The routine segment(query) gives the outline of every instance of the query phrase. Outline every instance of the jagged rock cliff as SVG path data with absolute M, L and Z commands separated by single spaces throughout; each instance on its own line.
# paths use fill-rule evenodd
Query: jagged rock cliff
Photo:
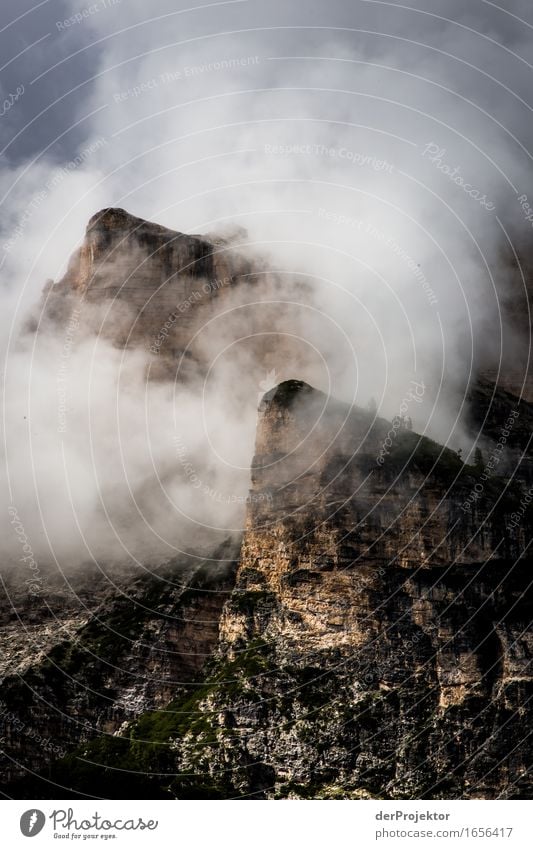
M 253 469 L 254 491 L 234 591 L 222 614 L 218 662 L 246 663 L 233 691 L 219 686 L 197 707 L 210 728 L 202 737 L 191 732 L 177 746 L 179 770 L 207 775 L 225 791 L 236 795 L 406 798 L 449 797 L 515 797 L 532 792 L 528 772 L 528 719 L 531 694 L 531 640 L 525 596 L 531 567 L 504 520 L 513 503 L 496 505 L 501 495 L 493 493 L 474 515 L 459 511 L 466 491 L 476 483 L 476 474 L 448 451 L 406 432 L 381 469 L 374 462 L 388 427 L 363 414 L 329 406 L 326 399 L 298 382 L 281 385 L 264 400 Z M 255 665 L 250 670 L 252 645 Z
M 529 596 L 531 509 L 533 406 L 485 380 L 472 383 L 467 424 L 484 451 L 473 465 L 465 465 L 457 453 L 362 410 L 342 405 L 298 380 L 288 380 L 261 400 L 245 532 L 204 560 L 181 558 L 165 565 L 146 564 L 146 574 L 106 568 L 75 578 L 49 575 L 46 595 L 37 600 L 7 571 L 3 586 L 0 728 L 3 753 L 0 766 L 5 794 L 17 797 L 308 798 L 504 798 L 530 797 L 531 646 Z M 285 337 L 261 333 L 291 327 L 290 308 L 279 310 L 278 295 L 291 299 L 290 288 L 236 240 L 184 235 L 134 217 L 122 210 L 108 209 L 93 217 L 63 279 L 47 288 L 35 327 L 55 333 L 79 310 L 81 333 L 101 334 L 115 346 L 143 348 L 155 378 L 175 377 L 176 364 L 188 357 L 192 369 L 180 369 L 180 380 L 202 369 L 209 346 L 193 340 L 219 314 L 231 340 L 230 311 L 277 292 L 274 304 L 246 314 L 246 330 L 258 332 L 250 368 L 298 373 L 298 358 Z
M 520 494 L 496 478 L 470 511 L 460 508 L 480 477 L 480 469 L 464 465 L 456 454 L 409 431 L 398 434 L 382 465 L 376 462 L 391 425 L 362 411 L 346 408 L 298 381 L 288 381 L 266 395 L 262 403 L 252 472 L 253 486 L 233 591 L 221 610 L 218 644 L 198 677 L 186 688 L 177 683 L 166 709 L 148 713 L 58 762 L 48 777 L 79 795 L 90 794 L 204 798 L 250 797 L 391 798 L 515 798 L 532 794 L 527 768 L 531 689 L 531 646 L 526 599 L 531 564 L 524 551 L 522 530 L 507 526 Z M 53 794 L 45 782 L 15 784 L 15 794 Z M 525 517 L 525 533 L 530 534 L 530 519 Z
M 76 326 L 74 341 L 88 333 L 107 339 L 118 348 L 139 348 L 148 355 L 151 377 L 174 378 L 177 368 L 181 379 L 185 379 L 208 361 L 213 335 L 218 338 L 232 326 L 236 309 L 239 328 L 246 327 L 256 356 L 261 359 L 261 372 L 273 367 L 273 357 L 278 367 L 286 358 L 295 360 L 296 352 L 288 335 L 272 338 L 278 330 L 295 325 L 290 303 L 291 293 L 304 291 L 305 284 L 287 280 L 271 270 L 265 258 L 249 248 L 245 231 L 238 227 L 223 237 L 184 234 L 134 216 L 119 208 L 102 209 L 89 220 L 82 245 L 74 252 L 64 277 L 56 283 L 49 282 L 45 288 L 42 302 L 30 325 L 33 330 L 57 332 L 74 317 Z M 280 313 L 278 298 L 286 299 L 288 316 Z M 267 326 L 271 336 L 260 333 Z
M 5 587 L 11 615 L 0 626 L 1 639 L 11 641 L 1 667 L 0 723 L 2 744 L 0 771 L 4 782 L 47 768 L 53 759 L 96 735 L 116 733 L 121 725 L 144 711 L 165 706 L 178 686 L 196 678 L 217 645 L 220 610 L 233 586 L 238 546 L 229 540 L 208 561 L 183 556 L 139 575 L 139 570 L 104 573 L 94 569 L 80 579 L 76 576 L 47 575 L 46 593 L 41 597 L 24 597 L 16 583 Z M 14 650 L 13 635 L 20 650 Z

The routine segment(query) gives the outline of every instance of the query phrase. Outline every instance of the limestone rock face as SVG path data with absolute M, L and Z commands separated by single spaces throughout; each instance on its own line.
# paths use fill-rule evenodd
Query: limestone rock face
M 96 570 L 80 582 L 80 577 L 47 575 L 45 597 L 29 599 L 16 585 L 5 587 L 13 608 L 13 616 L 0 623 L 0 636 L 11 647 L 2 661 L 2 694 L 0 700 L 0 734 L 2 741 L 0 772 L 2 783 L 28 775 L 28 771 L 48 770 L 49 764 L 81 743 L 101 734 L 104 740 L 144 711 L 165 707 L 177 687 L 197 677 L 217 644 L 220 610 L 234 583 L 236 550 L 229 540 L 219 552 L 216 564 L 182 557 L 140 575 L 131 569 L 120 576 L 114 568 L 108 576 Z M 14 632 L 18 643 L 13 645 Z
M 191 235 L 178 232 L 134 216 L 122 209 L 103 209 L 89 220 L 82 245 L 74 252 L 65 275 L 57 283 L 49 282 L 45 289 L 40 311 L 30 324 L 30 329 L 57 331 L 68 327 L 74 317 L 76 327 L 74 342 L 88 333 L 99 336 L 118 348 L 137 348 L 146 353 L 152 378 L 186 379 L 204 371 L 216 354 L 233 338 L 244 338 L 246 364 L 257 369 L 257 383 L 272 369 L 283 375 L 286 362 L 297 363 L 301 354 L 291 335 L 297 325 L 296 307 L 290 300 L 297 302 L 306 284 L 294 279 L 290 281 L 270 268 L 266 259 L 248 246 L 246 231 L 237 227 L 222 235 Z M 285 310 L 279 309 L 280 299 L 288 302 Z
M 83 244 L 72 256 L 65 276 L 57 283 L 48 288 L 45 306 L 45 317 L 66 320 L 72 310 L 78 309 L 86 326 L 105 336 L 118 346 L 141 345 L 147 350 L 170 357 L 184 351 L 198 327 L 209 318 L 208 312 L 219 295 L 229 292 L 241 277 L 251 274 L 251 264 L 227 241 L 183 234 L 133 216 L 122 209 L 101 210 L 89 220 Z
M 187 579 L 188 590 L 136 582 L 126 600 L 111 597 L 79 630 L 76 639 L 62 642 L 19 679 L 8 678 L 5 690 L 12 711 L 65 741 L 72 753 L 56 761 L 41 779 L 14 780 L 8 787 L 14 797 L 54 797 L 56 783 L 68 788 L 67 796 L 186 798 L 530 798 L 529 749 L 532 644 L 528 600 L 531 562 L 523 547 L 523 534 L 531 537 L 530 517 L 520 531 L 508 519 L 522 493 L 502 478 L 485 483 L 485 495 L 463 510 L 481 469 L 464 465 L 456 454 L 407 430 L 398 431 L 383 455 L 391 424 L 335 402 L 300 381 L 290 380 L 269 391 L 261 403 L 246 527 L 236 567 L 217 577 L 208 571 L 198 592 L 193 572 Z M 7 737 L 14 762 L 20 754 L 36 771 L 45 760 L 41 746 L 31 747 L 10 724 Z M 21 773 L 10 763 L 6 775 L 13 780 Z M 109 641 L 109 628 L 122 634 L 120 642 Z M 33 694 L 28 705 L 23 702 L 27 687 Z
M 41 604 L 3 581 L 5 596 L 0 632 L 4 638 L 0 727 L 3 753 L 0 769 L 7 793 L 16 798 L 57 798 L 83 797 L 140 798 L 531 798 L 529 733 L 531 725 L 530 541 L 533 530 L 533 511 L 524 498 L 533 481 L 531 446 L 533 406 L 486 381 L 477 381 L 470 394 L 471 431 L 480 433 L 485 461 L 465 466 L 458 454 L 412 432 L 331 399 L 302 381 L 290 379 L 270 390 L 261 400 L 245 532 L 216 555 L 218 566 L 182 560 L 159 567 L 146 563 L 147 575 L 89 576 L 82 587 L 52 581 Z M 244 315 L 245 332 L 258 337 L 248 367 L 300 374 L 297 350 L 261 331 L 294 330 L 293 314 L 279 306 L 278 293 L 291 300 L 288 286 L 242 248 L 243 234 L 223 238 L 185 235 L 134 217 L 117 208 L 94 215 L 63 279 L 45 289 L 41 326 L 53 331 L 79 309 L 81 332 L 101 335 L 119 348 L 143 348 L 156 378 L 168 378 L 185 357 L 194 375 L 208 362 L 214 348 L 196 340 L 198 332 L 223 315 L 223 344 L 233 341 L 230 313 L 265 297 L 265 306 Z M 485 474 L 484 463 L 501 443 L 502 424 L 514 410 L 517 414 L 492 473 Z
M 177 745 L 180 769 L 207 773 L 229 793 L 267 796 L 415 798 L 446 797 L 516 797 L 531 791 L 527 774 L 527 726 L 532 682 L 529 661 L 533 647 L 524 598 L 530 568 L 505 525 L 505 514 L 487 502 L 465 516 L 458 507 L 475 478 L 453 453 L 406 432 L 380 468 L 374 462 L 388 427 L 365 413 L 344 409 L 295 380 L 275 388 L 263 401 L 253 468 L 253 490 L 234 591 L 222 612 L 218 664 L 230 664 L 237 679 L 232 688 L 214 682 L 211 694 L 199 707 L 211 729 L 202 740 L 191 735 Z

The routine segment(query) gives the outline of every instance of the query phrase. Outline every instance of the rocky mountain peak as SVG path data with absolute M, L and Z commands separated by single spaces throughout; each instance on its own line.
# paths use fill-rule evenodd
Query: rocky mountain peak
M 280 383 L 271 389 L 263 396 L 260 409 L 264 411 L 271 406 L 283 407 L 290 408 L 297 396 L 307 396 L 318 391 L 303 381 L 294 379 L 290 379 Z
M 164 243 L 169 240 L 182 238 L 191 239 L 203 239 L 204 237 L 187 235 L 151 221 L 136 217 L 124 209 L 111 207 L 103 209 L 96 213 L 89 219 L 86 229 L 86 239 L 93 240 L 104 237 L 106 235 L 111 236 L 116 242 L 121 238 L 133 237 L 137 242 L 141 243 L 145 240 Z
M 116 208 L 110 207 L 102 209 L 93 215 L 89 220 L 86 230 L 88 232 L 94 229 L 130 229 L 137 224 L 146 223 L 141 219 L 137 218 L 122 208 Z

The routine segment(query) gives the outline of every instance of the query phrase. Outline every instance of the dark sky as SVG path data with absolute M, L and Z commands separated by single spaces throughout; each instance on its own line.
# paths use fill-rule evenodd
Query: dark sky
M 212 32 L 264 27 L 264 37 L 271 45 L 273 38 L 280 55 L 286 50 L 293 55 L 331 39 L 331 32 L 305 29 L 314 26 L 364 29 L 384 33 L 383 38 L 340 31 L 336 35 L 364 54 L 378 55 L 391 47 L 386 34 L 437 45 L 444 31 L 456 33 L 458 52 L 468 49 L 463 46 L 469 27 L 503 44 L 522 43 L 524 51 L 531 47 L 533 30 L 525 22 L 533 22 L 533 9 L 529 0 L 502 0 L 501 5 L 483 0 L 414 0 L 410 3 L 321 0 L 273 0 L 267 3 L 260 0 L 231 4 L 213 4 L 207 9 L 167 18 L 168 13 L 208 5 L 197 0 L 160 0 L 154 3 L 124 0 L 101 0 L 96 2 L 60 0 L 3 0 L 0 11 L 0 53 L 2 57 L 1 88 L 4 99 L 24 85 L 24 94 L 1 119 L 0 136 L 5 162 L 12 165 L 47 148 L 47 156 L 56 160 L 68 159 L 83 136 L 83 128 L 71 127 L 79 117 L 79 103 L 91 95 L 91 77 L 99 70 L 103 52 L 116 47 L 121 54 L 137 55 L 145 39 L 152 49 L 169 41 Z M 495 75 L 505 79 L 507 62 L 513 65 L 511 54 L 492 50 L 488 63 L 496 61 Z M 58 23 L 77 13 L 85 13 L 85 19 L 69 28 L 59 28 Z M 513 83 L 517 89 L 524 84 L 515 77 Z M 482 48 L 490 42 L 476 37 Z
M 0 137 L 3 148 L 8 145 L 5 155 L 12 164 L 43 149 L 65 131 L 71 123 L 73 108 L 73 98 L 68 96 L 55 105 L 50 105 L 69 88 L 86 79 L 90 72 L 91 63 L 96 61 L 95 49 L 70 60 L 62 75 L 49 75 L 32 85 L 31 81 L 43 71 L 87 42 L 88 32 L 81 27 L 66 37 L 58 32 L 55 23 L 72 13 L 64 0 L 47 0 L 36 3 L 25 0 L 3 0 L 0 12 L 0 55 L 2 59 L 1 87 L 3 99 L 16 92 L 20 86 L 24 86 L 24 94 L 2 118 Z M 76 143 L 72 135 L 53 144 L 50 153 L 58 159 L 66 158 Z
M 132 494 L 112 428 L 112 411 L 120 394 L 126 430 L 115 435 L 131 454 L 133 481 L 152 480 L 155 456 L 176 469 L 172 426 L 188 436 L 200 468 L 209 466 L 224 493 L 233 491 L 226 470 L 249 468 L 255 429 L 257 387 L 253 386 L 251 414 L 242 431 L 235 396 L 249 367 L 246 351 L 225 371 L 227 340 L 247 339 L 251 329 L 246 318 L 207 337 L 206 350 L 223 372 L 206 415 L 202 390 L 182 404 L 166 393 L 154 399 L 147 444 L 140 424 L 148 413 L 143 389 L 117 393 L 123 360 L 115 347 L 93 356 L 82 342 L 70 365 L 68 441 L 57 431 L 57 384 L 64 339 L 44 337 L 43 358 L 14 343 L 30 311 L 40 310 L 44 281 L 61 279 L 92 215 L 113 205 L 181 232 L 219 233 L 236 224 L 248 231 L 247 249 L 268 257 L 269 266 L 310 278 L 314 310 L 301 312 L 301 332 L 307 349 L 321 352 L 312 374 L 293 374 L 342 399 L 364 405 L 373 397 L 391 419 L 413 380 L 428 386 L 418 412 L 411 409 L 415 430 L 470 451 L 456 426 L 469 381 L 479 364 L 496 370 L 502 353 L 513 366 L 527 368 L 526 347 L 512 325 L 512 344 L 504 347 L 500 330 L 513 272 L 513 309 L 526 317 L 529 302 L 516 258 L 531 243 L 533 191 L 533 0 L 121 0 L 2 0 L 0 7 L 1 70 L 0 141 L 0 341 L 8 352 L 9 472 L 15 478 L 14 497 L 37 552 L 41 511 L 68 563 L 88 555 L 77 524 L 100 537 L 102 492 L 109 493 L 120 520 Z M 223 452 L 213 459 L 198 431 L 204 421 Z M 101 458 L 96 476 L 90 466 L 87 425 Z M 176 539 L 175 515 L 161 510 L 161 520 Z M 189 485 L 172 490 L 187 507 Z

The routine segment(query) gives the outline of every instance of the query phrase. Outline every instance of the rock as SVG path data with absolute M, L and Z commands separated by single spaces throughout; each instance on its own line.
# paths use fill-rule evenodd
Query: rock
M 481 433 L 484 463 L 499 444 L 503 420 L 517 407 L 518 416 L 495 468 L 483 478 L 483 464 L 466 465 L 458 454 L 407 429 L 391 433 L 391 424 L 369 412 L 339 403 L 300 380 L 289 378 L 275 386 L 261 399 L 245 532 L 221 553 L 227 567 L 221 571 L 182 560 L 161 567 L 147 562 L 149 577 L 125 573 L 112 589 L 94 577 L 74 597 L 57 581 L 47 593 L 57 617 L 6 585 L 4 679 L 0 720 L 4 742 L 3 776 L 7 793 L 17 798 L 55 798 L 59 783 L 62 797 L 159 798 L 530 798 L 531 653 L 529 597 L 532 510 L 520 510 L 533 477 L 530 443 L 533 407 L 501 386 L 480 379 L 470 388 L 470 430 Z M 242 249 L 243 233 L 191 237 L 134 217 L 121 209 L 106 209 L 90 219 L 85 238 L 62 280 L 47 287 L 43 297 L 44 327 L 54 332 L 79 304 L 83 333 L 102 333 L 114 346 L 143 348 L 160 366 L 157 378 L 169 377 L 186 349 L 201 370 L 203 350 L 191 344 L 197 329 L 227 303 L 240 304 L 281 281 Z M 260 342 L 255 353 L 264 370 L 290 363 L 299 376 L 298 360 L 285 349 Z M 280 326 L 275 307 L 251 316 L 249 331 Z M 22 614 L 20 623 L 9 615 L 13 607 Z M 47 740 L 62 748 L 51 753 Z
M 74 796 L 98 791 L 113 798 L 126 790 L 113 784 L 114 767 L 131 772 L 126 792 L 158 798 L 518 798 L 532 794 L 527 769 L 531 687 L 531 638 L 525 594 L 529 585 L 530 561 L 517 555 L 518 540 L 506 528 L 507 501 L 499 505 L 496 491 L 459 519 L 460 505 L 475 478 L 475 468 L 464 465 L 457 455 L 411 432 L 402 433 L 381 466 L 375 460 L 391 426 L 366 412 L 339 404 L 299 381 L 288 381 L 268 392 L 261 405 L 247 522 L 232 590 L 224 605 L 218 603 L 218 643 L 213 630 L 201 653 L 212 651 L 194 686 L 171 685 L 168 667 L 154 666 L 162 682 L 130 692 L 123 685 L 124 672 L 107 674 L 109 693 L 125 692 L 130 712 L 142 715 L 129 723 L 127 711 L 99 713 L 98 729 L 117 729 L 113 738 L 100 737 L 83 748 L 83 759 L 103 765 L 79 768 L 71 757 L 57 762 L 51 773 L 56 781 L 68 782 Z M 136 678 L 146 662 L 145 637 L 134 644 L 126 659 Z M 13 786 L 15 794 L 43 794 L 28 780 Z M 184 633 L 164 631 L 168 646 L 179 645 Z M 142 713 L 147 704 L 160 705 L 166 697 L 170 701 L 162 711 Z M 153 628 L 151 613 L 140 625 L 142 634 Z M 199 632 L 189 635 L 191 652 L 198 644 Z M 92 680 L 86 666 L 80 680 Z M 170 775 L 163 786 L 156 773 Z

